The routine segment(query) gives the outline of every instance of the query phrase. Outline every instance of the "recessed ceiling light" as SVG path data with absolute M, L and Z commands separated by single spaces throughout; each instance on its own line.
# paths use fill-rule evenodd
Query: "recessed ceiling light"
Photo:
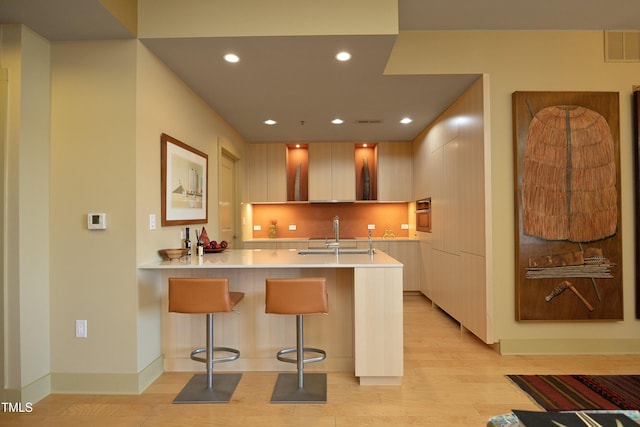
M 343 51 L 344 52 L 340 52 L 336 55 L 336 59 L 340 61 L 347 61 L 351 59 L 351 55 L 349 52 Z
M 225 55 L 224 54 L 224 59 L 228 62 L 232 63 L 236 63 L 239 62 L 240 58 L 235 54 L 230 53 Z
M 271 125 L 275 125 L 277 122 L 275 120 L 269 119 L 264 121 L 265 124 L 271 126 Z
M 339 118 L 336 118 L 331 121 L 332 123 L 338 125 L 336 124 L 341 124 L 345 122 L 343 120 Z
M 404 124 L 408 124 L 412 122 L 412 119 L 408 117 L 407 117 L 400 119 L 400 123 Z

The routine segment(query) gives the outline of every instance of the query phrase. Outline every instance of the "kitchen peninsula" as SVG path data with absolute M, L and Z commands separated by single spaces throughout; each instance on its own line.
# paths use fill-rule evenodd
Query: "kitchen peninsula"
M 169 277 L 228 277 L 231 290 L 245 292 L 245 297 L 238 307 L 239 312 L 215 316 L 215 344 L 239 348 L 241 358 L 232 363 L 216 365 L 216 369 L 234 371 L 283 371 L 293 369 L 289 365 L 277 361 L 275 355 L 278 350 L 295 345 L 295 317 L 264 314 L 265 279 L 269 277 L 326 277 L 329 294 L 329 314 L 305 316 L 305 343 L 310 346 L 322 348 L 327 351 L 327 359 L 323 362 L 309 365 L 307 370 L 336 371 L 353 372 L 362 385 L 387 385 L 400 384 L 403 373 L 403 313 L 402 300 L 403 264 L 381 251 L 376 251 L 373 256 L 366 253 L 317 254 L 300 255 L 296 249 L 259 250 L 242 249 L 150 263 L 138 267 L 155 275 L 162 285 L 162 347 L 165 371 L 194 371 L 203 369 L 201 365 L 190 360 L 189 355 L 192 349 L 204 345 L 204 316 L 183 315 L 167 312 L 167 283 Z

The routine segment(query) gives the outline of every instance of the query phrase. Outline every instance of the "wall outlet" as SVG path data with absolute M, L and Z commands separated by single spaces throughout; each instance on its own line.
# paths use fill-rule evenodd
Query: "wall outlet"
M 75 329 L 75 334 L 76 338 L 87 338 L 87 320 L 76 320 Z
M 376 226 L 375 228 L 375 224 L 368 224 L 367 229 L 370 230 L 375 230 Z
M 154 214 L 150 214 L 149 217 L 149 229 L 151 230 L 155 230 L 156 228 L 156 215 Z
M 401 224 L 401 229 L 406 230 L 410 229 L 409 228 L 409 225 L 407 224 Z
M 297 226 L 294 224 L 290 224 L 292 225 L 288 225 L 290 226 L 288 227 L 290 231 L 295 231 L 297 230 Z
M 261 231 L 261 226 L 259 225 L 254 225 L 253 228 L 254 231 Z

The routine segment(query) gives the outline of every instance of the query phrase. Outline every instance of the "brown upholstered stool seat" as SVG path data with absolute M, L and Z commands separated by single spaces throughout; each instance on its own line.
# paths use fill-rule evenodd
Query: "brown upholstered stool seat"
M 229 402 L 242 374 L 213 374 L 213 364 L 232 361 L 239 358 L 240 354 L 239 350 L 228 347 L 215 347 L 213 337 L 214 328 L 213 321 L 213 314 L 231 312 L 239 301 L 243 299 L 245 293 L 237 292 L 230 292 L 227 278 L 169 278 L 169 293 L 168 291 L 169 312 L 192 314 L 206 314 L 206 347 L 193 350 L 190 359 L 206 363 L 206 374 L 196 374 L 175 398 L 173 403 L 186 403 Z M 215 358 L 215 352 L 225 352 L 229 356 Z M 201 353 L 205 353 L 205 357 L 197 356 Z
M 328 313 L 328 296 L 325 278 L 268 278 L 266 282 L 266 313 L 296 315 L 296 347 L 280 350 L 277 354 L 277 360 L 288 363 L 297 363 L 297 374 L 279 374 L 278 379 L 271 398 L 271 403 L 326 403 L 326 373 L 304 374 L 304 364 L 318 362 L 326 359 L 326 352 L 321 349 L 304 346 L 303 315 Z M 305 358 L 305 353 L 315 353 L 315 357 Z M 295 353 L 295 357 L 286 357 L 290 353 Z

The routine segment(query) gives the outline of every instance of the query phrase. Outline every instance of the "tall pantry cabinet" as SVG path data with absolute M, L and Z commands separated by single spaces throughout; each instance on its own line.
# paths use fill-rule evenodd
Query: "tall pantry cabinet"
M 487 254 L 485 187 L 490 186 L 485 180 L 485 168 L 488 161 L 485 151 L 485 122 L 484 79 L 480 77 L 428 128 L 414 141 L 413 153 L 414 198 L 431 197 L 432 219 L 432 233 L 419 233 L 422 265 L 421 278 L 421 292 L 485 342 L 492 343 L 492 297 L 490 280 L 487 276 Z

